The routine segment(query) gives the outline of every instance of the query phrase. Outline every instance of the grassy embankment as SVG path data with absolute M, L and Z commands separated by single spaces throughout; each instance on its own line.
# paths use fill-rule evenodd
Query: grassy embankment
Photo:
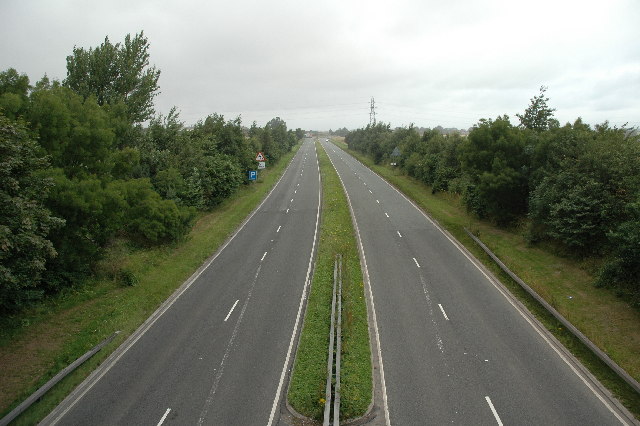
M 494 227 L 489 223 L 478 220 L 468 213 L 457 195 L 443 193 L 432 194 L 430 187 L 404 174 L 397 169 L 386 165 L 375 165 L 372 159 L 349 149 L 343 141 L 334 139 L 334 143 L 351 154 L 386 179 L 411 199 L 463 244 L 499 278 L 528 308 L 636 417 L 640 419 L 640 396 L 614 373 L 510 278 L 482 251 L 464 231 L 465 227 L 474 233 L 513 271 L 633 377 L 640 381 L 640 313 L 615 296 L 611 290 L 593 287 L 594 278 L 592 265 L 557 256 L 550 252 L 528 244 L 521 230 L 507 230 Z
M 116 330 L 122 331 L 115 340 L 51 390 L 38 402 L 16 420 L 16 424 L 35 424 L 49 412 L 141 324 L 209 257 L 215 252 L 261 201 L 279 178 L 300 145 L 274 165 L 261 172 L 258 181 L 244 187 L 212 211 L 200 216 L 186 239 L 173 245 L 142 250 L 123 243 L 114 244 L 98 268 L 103 279 L 95 279 L 83 285 L 66 291 L 15 317 L 2 319 L 0 325 L 0 418 L 6 414 L 59 371 Z M 120 285 L 115 278 L 122 269 L 136 277 L 136 286 Z
M 288 401 L 298 412 L 308 417 L 321 420 L 323 412 L 326 382 L 334 261 L 336 254 L 343 254 L 343 289 L 341 383 L 341 419 L 363 416 L 372 399 L 372 376 L 366 305 L 360 261 L 349 208 L 341 183 L 321 145 L 317 144 L 323 186 L 322 223 L 315 271 L 309 295 L 304 323 L 288 394 Z

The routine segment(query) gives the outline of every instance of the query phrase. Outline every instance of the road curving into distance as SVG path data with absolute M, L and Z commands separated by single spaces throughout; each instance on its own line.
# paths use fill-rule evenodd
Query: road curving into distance
M 44 420 L 43 424 L 75 425 L 80 424 L 102 425 L 123 424 L 258 425 L 278 423 L 288 372 L 292 363 L 296 337 L 302 318 L 315 249 L 320 210 L 320 179 L 315 147 L 311 139 L 306 139 L 274 189 L 235 235 L 141 327 Z
M 622 408 L 555 343 L 528 312 L 524 311 L 474 260 L 407 199 L 379 176 L 333 144 L 322 142 L 343 183 L 351 204 L 360 237 L 374 303 L 380 349 L 381 381 L 375 385 L 383 394 L 381 412 L 375 423 L 400 425 L 449 424 L 498 425 L 552 425 L 609 425 L 634 424 L 631 416 Z

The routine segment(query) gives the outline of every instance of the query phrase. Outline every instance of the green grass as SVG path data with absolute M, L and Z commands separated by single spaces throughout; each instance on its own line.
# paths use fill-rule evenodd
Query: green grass
M 308 417 L 321 420 L 323 414 L 327 369 L 334 261 L 336 254 L 343 254 L 343 302 L 342 325 L 341 392 L 341 419 L 354 418 L 365 414 L 372 399 L 372 375 L 366 304 L 359 256 L 349 208 L 339 179 L 321 145 L 317 143 L 323 189 L 322 224 L 315 270 L 307 304 L 305 317 L 288 394 L 288 401 L 296 411 Z
M 5 415 L 58 372 L 116 330 L 122 331 L 115 340 L 56 386 L 16 420 L 14 424 L 35 424 L 45 416 L 138 327 L 209 257 L 215 252 L 261 201 L 279 178 L 300 145 L 271 168 L 261 171 L 258 181 L 244 187 L 210 213 L 202 214 L 185 240 L 172 245 L 144 250 L 135 248 L 122 241 L 115 241 L 98 268 L 104 278 L 66 291 L 15 317 L 3 319 L 0 332 L 0 417 Z M 116 278 L 122 269 L 137 277 L 136 286 L 122 286 Z
M 465 227 L 476 235 L 515 273 L 572 323 L 634 378 L 640 381 L 640 312 L 635 310 L 609 290 L 594 287 L 593 266 L 555 255 L 541 248 L 527 244 L 524 233 L 517 229 L 507 230 L 495 227 L 474 217 L 467 212 L 458 196 L 446 193 L 431 194 L 431 189 L 424 184 L 403 174 L 399 169 L 383 165 L 375 165 L 370 158 L 349 149 L 345 143 L 334 140 L 337 146 L 345 150 L 386 179 L 417 204 L 479 259 L 591 372 L 638 418 L 640 418 L 640 396 L 587 348 L 495 264 L 464 231 Z

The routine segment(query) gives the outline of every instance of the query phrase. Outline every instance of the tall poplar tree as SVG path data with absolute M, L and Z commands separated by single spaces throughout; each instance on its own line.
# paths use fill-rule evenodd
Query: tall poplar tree
M 101 45 L 87 50 L 81 47 L 74 47 L 73 54 L 67 57 L 67 77 L 64 81 L 65 85 L 81 95 L 86 99 L 91 95 L 95 96 L 99 105 L 115 105 L 119 103 L 126 105 L 127 116 L 131 123 L 143 122 L 154 114 L 153 99 L 159 92 L 158 80 L 160 75 L 160 70 L 149 64 L 149 44 L 142 31 L 132 38 L 128 33 L 123 43 L 112 44 L 107 36 Z

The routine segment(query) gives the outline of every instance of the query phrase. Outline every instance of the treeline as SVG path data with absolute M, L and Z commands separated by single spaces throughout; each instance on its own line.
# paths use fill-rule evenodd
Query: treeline
M 11 313 L 48 294 L 82 281 L 91 273 L 110 242 L 117 238 L 123 238 L 138 246 L 159 245 L 179 240 L 190 230 L 197 211 L 211 209 L 247 182 L 247 171 L 255 167 L 255 152 L 263 151 L 270 162 L 276 161 L 293 147 L 303 135 L 302 130 L 290 131 L 280 118 L 273 118 L 263 129 L 254 123 L 249 129 L 243 127 L 240 118 L 230 120 L 214 113 L 187 130 L 174 109 L 167 116 L 155 115 L 152 101 L 158 92 L 159 70 L 149 65 L 148 41 L 142 33 L 114 45 L 107 39 L 97 48 L 75 48 L 67 60 L 67 78 L 62 82 L 50 81 L 46 76 L 32 86 L 28 77 L 11 68 L 0 73 L 0 314 Z
M 471 130 L 467 137 L 456 134 L 446 136 L 435 130 L 427 130 L 422 135 L 413 127 L 391 130 L 389 125 L 382 123 L 350 132 L 345 139 L 350 148 L 372 156 L 375 162 L 394 162 L 409 175 L 431 186 L 432 192 L 447 191 L 458 194 L 467 208 L 479 217 L 491 221 L 500 226 L 526 226 L 528 239 L 533 244 L 545 242 L 564 254 L 581 258 L 592 257 L 605 259 L 595 285 L 613 287 L 636 307 L 640 307 L 640 137 L 629 129 L 611 127 L 606 123 L 592 127 L 577 119 L 573 124 L 559 125 L 547 103 L 543 86 L 523 114 L 517 114 L 520 124 L 514 126 L 506 115 L 490 120 L 482 119 Z

